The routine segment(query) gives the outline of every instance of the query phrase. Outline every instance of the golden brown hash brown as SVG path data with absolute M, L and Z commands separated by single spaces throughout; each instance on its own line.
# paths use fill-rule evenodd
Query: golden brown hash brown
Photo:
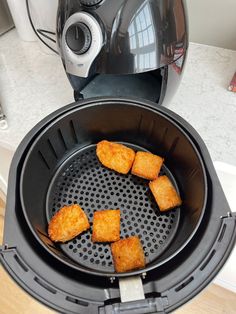
M 131 149 L 121 144 L 119 144 L 103 140 L 97 144 L 96 154 L 101 163 L 108 168 L 116 171 L 123 174 L 127 174 L 131 168 L 135 157 L 135 152 Z
M 114 265 L 116 272 L 125 272 L 145 267 L 145 258 L 142 246 L 140 241 L 138 237 L 137 236 L 133 236 L 125 239 L 120 240 L 111 244 L 111 249 Z
M 66 206 L 62 207 L 53 217 L 50 222 L 48 228 L 48 234 L 52 241 L 57 242 L 64 242 L 68 241 L 72 239 L 84 231 L 90 228 L 90 225 L 87 216 L 79 205 L 75 204 L 76 205 Z
M 117 210 L 108 210 L 96 211 L 94 214 L 93 224 L 92 241 L 95 242 L 111 242 L 118 241 L 120 238 L 120 211 L 119 209 Z
M 164 159 L 158 156 L 148 152 L 137 152 L 135 158 L 132 168 L 131 173 L 135 175 L 146 179 L 153 180 L 157 178 L 161 168 L 164 161 Z
M 167 176 L 160 176 L 155 180 L 149 183 L 150 188 L 152 192 L 159 207 L 160 211 L 166 211 L 178 206 L 180 206 L 182 203 L 181 199 L 171 182 Z

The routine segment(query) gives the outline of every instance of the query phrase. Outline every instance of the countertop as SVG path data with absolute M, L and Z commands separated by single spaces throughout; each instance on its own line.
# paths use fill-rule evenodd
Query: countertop
M 15 29 L 0 37 L 0 100 L 9 125 L 8 130 L 0 130 L 0 144 L 15 149 L 27 132 L 38 122 L 48 114 L 69 103 L 73 102 L 73 92 L 63 68 L 61 60 L 57 55 L 47 54 L 42 50 L 37 42 L 24 42 L 19 39 Z M 236 95 L 228 91 L 227 88 L 236 68 L 236 51 L 198 44 L 190 43 L 188 57 L 184 74 L 179 89 L 168 107 L 187 120 L 199 133 L 205 142 L 213 159 L 236 165 Z

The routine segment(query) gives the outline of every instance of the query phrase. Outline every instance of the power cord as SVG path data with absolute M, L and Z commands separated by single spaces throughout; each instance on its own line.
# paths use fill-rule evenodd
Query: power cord
M 56 35 L 54 34 L 56 33 L 45 30 L 41 29 L 37 29 L 37 32 L 42 36 L 46 38 L 55 43 L 56 43 L 56 40 L 52 38 L 45 34 L 49 34 Z
M 28 17 L 32 28 L 34 32 L 41 42 L 45 45 L 51 50 L 55 53 L 58 54 L 59 54 L 56 50 L 49 46 L 41 37 L 42 36 L 46 38 L 55 43 L 57 41 L 45 34 L 47 34 L 56 35 L 54 34 L 56 33 L 45 30 L 39 29 L 36 30 L 33 23 L 31 16 L 29 7 L 29 3 L 28 0 L 24 0 L 26 1 L 26 5 Z M 40 34 L 41 36 L 38 35 Z

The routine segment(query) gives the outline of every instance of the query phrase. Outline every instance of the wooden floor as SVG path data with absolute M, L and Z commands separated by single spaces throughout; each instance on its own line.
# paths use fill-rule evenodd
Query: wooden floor
M 0 265 L 0 314 L 55 314 L 55 312 L 47 308 L 32 298 L 19 287 L 14 282 L 8 275 Z M 212 284 L 193 300 L 175 312 L 175 314 L 203 314 L 207 313 L 212 314 L 236 314 L 236 294 L 233 293 L 218 286 Z M 4 216 L 4 204 L 0 199 L 0 244 L 2 243 L 2 239 Z

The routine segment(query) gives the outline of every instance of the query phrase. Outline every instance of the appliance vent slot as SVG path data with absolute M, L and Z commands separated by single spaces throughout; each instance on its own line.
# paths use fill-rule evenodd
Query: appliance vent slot
M 209 256 L 200 268 L 201 271 L 203 271 L 207 265 L 211 260 L 215 254 L 216 252 L 216 250 L 213 250 L 210 254 Z
M 173 141 L 173 143 L 172 143 L 168 153 L 170 157 L 171 156 L 172 156 L 177 146 L 179 141 L 179 137 L 176 137 Z
M 161 144 L 165 142 L 166 137 L 169 130 L 167 126 L 164 130 L 161 141 Z M 161 145 L 160 144 L 160 146 L 161 146 Z
M 68 148 L 67 146 L 64 138 L 61 130 L 59 129 L 58 128 L 58 132 L 59 138 L 60 138 L 63 145 L 66 151 Z
M 89 304 L 87 302 L 79 300 L 75 298 L 69 297 L 71 296 L 66 296 L 66 300 L 73 303 L 78 304 L 82 306 L 88 306 Z
M 48 169 L 50 170 L 50 167 L 47 161 L 41 152 L 42 151 L 38 151 L 38 153 L 41 159 Z
M 137 130 L 137 134 L 140 134 L 141 132 L 142 126 L 143 116 L 144 115 L 140 114 L 140 118 L 138 124 Z
M 194 175 L 195 177 L 198 172 L 198 169 L 192 169 L 189 174 L 189 180 L 192 180 L 194 177 Z
M 52 288 L 40 279 L 38 277 L 34 277 L 35 282 L 36 282 L 45 289 L 49 291 L 50 293 L 55 294 L 58 292 L 56 290 Z
M 58 156 L 49 138 L 47 141 L 50 148 L 52 152 L 56 159 L 58 159 Z
M 222 230 L 219 236 L 218 241 L 219 242 L 221 242 L 224 236 L 226 229 L 227 225 L 225 223 L 222 228 Z
M 17 256 L 15 253 L 14 258 L 16 261 L 21 267 L 25 272 L 28 272 L 28 269 L 25 265 L 22 260 L 20 260 L 18 256 Z
M 153 119 L 150 123 L 149 130 L 147 137 L 147 141 L 149 141 L 151 138 L 155 129 L 155 123 Z
M 194 277 L 192 276 L 184 282 L 175 289 L 176 293 L 177 292 L 183 289 L 184 288 L 194 280 Z
M 73 120 L 70 120 L 70 127 L 73 138 L 76 144 L 77 142 L 78 144 L 78 139 L 76 133 L 74 125 Z

